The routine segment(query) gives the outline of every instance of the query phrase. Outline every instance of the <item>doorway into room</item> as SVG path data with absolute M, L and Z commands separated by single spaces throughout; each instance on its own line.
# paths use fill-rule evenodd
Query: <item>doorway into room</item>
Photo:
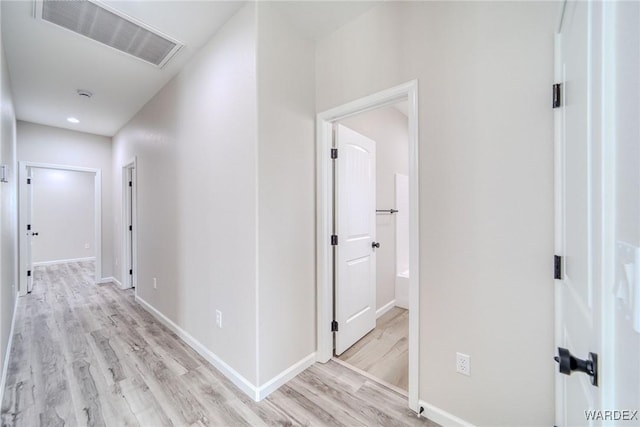
M 35 267 L 69 263 L 88 262 L 95 264 L 95 274 L 94 281 L 99 282 L 101 275 L 101 170 L 95 169 L 62 165 L 20 162 L 20 183 L 19 187 L 20 205 L 19 243 L 20 247 L 20 295 L 32 292 Z
M 418 297 L 418 173 L 417 82 L 413 81 L 333 109 L 318 115 L 318 243 L 318 361 L 327 361 L 331 358 L 391 387 L 408 397 L 409 407 L 418 412 Z
M 361 113 L 337 122 L 334 128 L 334 148 L 339 152 L 334 162 L 335 204 L 334 229 L 341 238 L 336 248 L 336 274 L 334 282 L 334 317 L 338 326 L 335 336 L 334 355 L 338 361 L 406 395 L 408 389 L 409 275 L 408 137 L 407 101 Z

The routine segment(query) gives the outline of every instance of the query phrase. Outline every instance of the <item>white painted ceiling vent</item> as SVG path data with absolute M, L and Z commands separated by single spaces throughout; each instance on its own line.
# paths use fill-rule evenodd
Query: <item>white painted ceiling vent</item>
M 83 0 L 36 0 L 35 11 L 37 17 L 65 28 L 162 68 L 183 45 L 176 41 L 142 23 L 136 22 L 131 18 L 105 5 L 95 1 Z

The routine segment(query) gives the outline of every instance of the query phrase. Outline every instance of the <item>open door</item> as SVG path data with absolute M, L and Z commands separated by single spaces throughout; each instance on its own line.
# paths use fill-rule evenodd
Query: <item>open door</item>
M 27 286 L 27 293 L 31 293 L 33 289 L 33 278 L 35 273 L 33 268 L 32 245 L 34 236 L 37 235 L 32 221 L 33 215 L 33 184 L 32 186 L 33 179 L 32 168 L 28 167 L 27 170 L 27 179 L 25 204 L 26 208 L 26 236 L 25 259 L 22 261 L 25 263 Z
M 335 336 L 335 355 L 341 354 L 376 326 L 376 244 L 375 240 L 376 224 L 375 220 L 376 170 L 376 146 L 374 141 L 341 125 L 337 125 L 336 134 L 336 145 L 338 149 L 338 157 L 336 161 L 336 203 L 335 228 L 337 232 L 335 274 L 335 309 L 334 318 L 337 323 L 337 330 Z
M 623 421 L 636 425 L 640 418 L 637 411 L 640 404 L 640 321 L 634 325 L 635 313 L 640 320 L 640 300 L 633 301 L 640 292 L 640 176 L 638 165 L 640 150 L 638 142 L 640 102 L 638 97 L 640 62 L 638 49 L 640 8 L 636 2 L 596 2 L 566 1 L 560 31 L 556 39 L 556 81 L 559 85 L 554 97 L 556 126 L 556 251 L 556 261 L 556 332 L 558 372 L 556 378 L 556 426 L 596 426 Z
M 592 421 L 585 418 L 585 410 L 601 408 L 597 356 L 601 354 L 600 330 L 601 313 L 600 279 L 597 275 L 601 256 L 598 250 L 600 246 L 598 237 L 600 216 L 598 208 L 599 192 L 594 169 L 600 160 L 598 145 L 599 141 L 591 131 L 594 117 L 589 102 L 595 89 L 590 72 L 590 56 L 592 39 L 589 35 L 590 2 L 566 2 L 561 32 L 556 39 L 556 76 L 557 82 L 555 98 L 560 105 L 556 105 L 557 135 L 557 219 L 556 254 L 557 356 L 558 370 L 556 382 L 557 426 L 592 425 Z M 586 372 L 575 373 L 579 361 Z

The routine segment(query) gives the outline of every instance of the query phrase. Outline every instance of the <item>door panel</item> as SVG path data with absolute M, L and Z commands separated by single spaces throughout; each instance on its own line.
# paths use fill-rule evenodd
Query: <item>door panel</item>
M 27 291 L 28 293 L 32 292 L 33 286 L 33 280 L 35 273 L 33 265 L 33 256 L 32 252 L 34 225 L 32 221 L 33 217 L 33 184 L 26 184 L 26 223 L 31 226 L 31 230 L 27 230 L 26 245 L 26 257 L 24 261 L 26 264 L 26 271 L 32 274 L 27 276 Z M 27 170 L 28 182 L 33 183 L 33 177 L 32 168 L 28 167 Z
M 336 181 L 337 202 L 336 225 L 338 244 L 336 248 L 335 317 L 339 325 L 339 330 L 336 334 L 335 353 L 339 355 L 374 328 L 376 321 L 376 276 L 376 264 L 375 251 L 372 245 L 375 240 L 375 163 L 375 142 L 339 124 L 336 133 L 339 156 L 337 160 Z
M 601 229 L 600 169 L 598 165 L 601 160 L 600 141 L 597 134 L 598 118 L 593 102 L 598 90 L 598 76 L 592 63 L 597 44 L 593 22 L 596 11 L 592 3 L 569 0 L 566 5 L 562 29 L 559 38 L 556 74 L 562 85 L 563 104 L 555 114 L 561 129 L 559 136 L 559 164 L 558 189 L 559 193 L 557 212 L 559 216 L 559 248 L 564 260 L 562 280 L 557 282 L 558 326 L 557 346 L 568 349 L 576 358 L 587 359 L 590 352 L 601 354 L 600 334 L 601 330 L 600 319 L 601 308 L 599 266 L 602 262 L 600 233 Z M 577 426 L 594 425 L 594 421 L 587 416 L 586 411 L 600 409 L 600 389 L 591 383 L 591 377 L 583 373 L 574 372 L 568 376 L 557 372 L 557 426 Z

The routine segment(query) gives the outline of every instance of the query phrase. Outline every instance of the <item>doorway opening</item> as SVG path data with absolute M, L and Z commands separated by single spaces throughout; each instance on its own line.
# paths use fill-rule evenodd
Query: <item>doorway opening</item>
M 122 167 L 122 181 L 123 185 L 122 192 L 123 201 L 122 204 L 123 210 L 122 215 L 123 247 L 122 254 L 123 258 L 122 263 L 122 268 L 123 288 L 136 288 L 137 282 L 137 224 L 136 220 L 137 216 L 136 190 L 137 186 L 136 177 L 136 160 L 135 158 Z
M 418 144 L 417 81 L 413 81 L 318 114 L 318 202 L 318 274 L 318 361 L 325 362 L 334 357 L 404 392 L 410 408 L 418 413 L 419 299 Z M 404 142 L 390 142 L 393 125 L 385 126 L 380 120 L 384 115 L 397 118 L 396 124 L 403 123 Z M 375 366 L 368 371 L 364 365 Z
M 20 219 L 19 223 L 20 267 L 19 295 L 25 295 L 33 290 L 34 266 L 39 266 L 88 261 L 95 262 L 95 282 L 100 282 L 102 273 L 101 254 L 101 171 L 97 169 L 60 165 L 27 162 L 19 162 L 19 201 Z

